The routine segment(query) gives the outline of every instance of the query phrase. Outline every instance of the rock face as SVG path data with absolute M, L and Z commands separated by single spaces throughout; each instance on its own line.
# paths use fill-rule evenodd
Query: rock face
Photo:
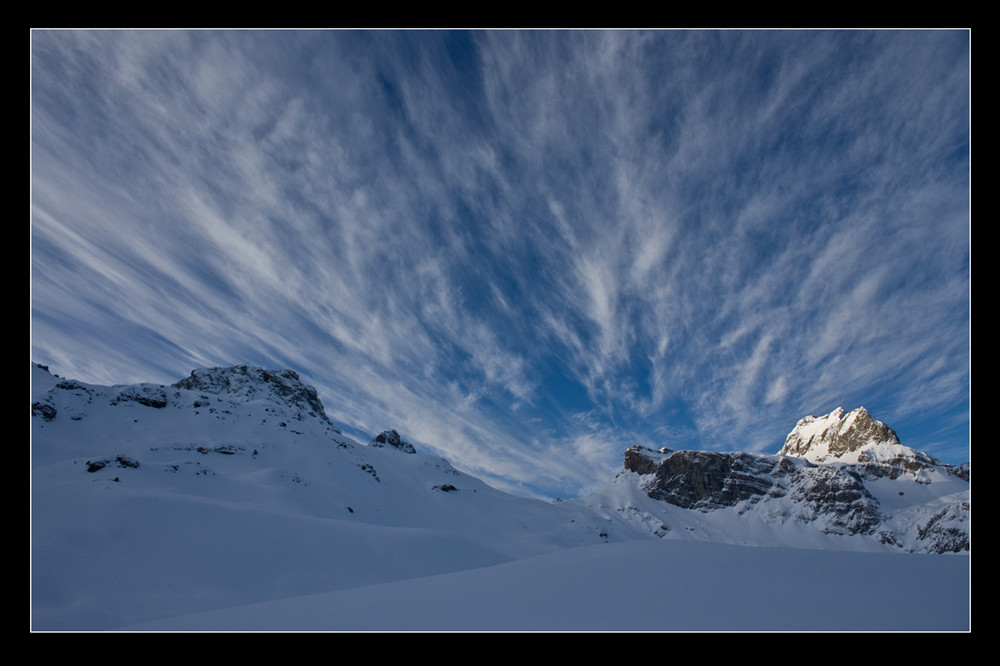
M 378 435 L 369 442 L 369 446 L 378 447 L 389 447 L 408 454 L 415 454 L 416 450 L 414 446 L 408 442 L 402 440 L 397 431 L 393 430 L 384 431 Z
M 860 535 L 913 552 L 960 552 L 970 550 L 970 498 L 968 488 L 969 468 L 949 466 L 923 453 L 901 445 L 895 432 L 860 408 L 846 414 L 842 408 L 822 417 L 806 417 L 795 426 L 778 455 L 660 450 L 634 446 L 625 452 L 625 469 L 640 475 L 641 490 L 648 496 L 681 508 L 702 511 L 732 510 L 741 515 L 751 510 L 772 523 L 794 522 L 812 524 L 824 533 L 851 536 Z M 878 495 L 867 485 L 881 479 Z M 908 490 L 917 500 L 904 499 Z
M 135 402 L 142 405 L 159 409 L 165 408 L 168 403 L 168 398 L 164 387 L 159 385 L 147 384 L 139 384 L 122 388 L 118 392 L 112 399 L 111 404 L 115 405 L 124 402 Z
M 792 432 L 788 435 L 779 455 L 790 455 L 804 457 L 814 462 L 823 462 L 859 452 L 862 448 L 881 445 L 899 446 L 900 442 L 896 433 L 883 423 L 872 418 L 865 408 L 861 407 L 848 413 L 840 406 L 829 414 L 820 417 L 808 416 L 798 422 Z
M 877 502 L 854 471 L 846 468 L 815 465 L 807 461 L 778 456 L 697 451 L 653 451 L 635 446 L 626 451 L 625 469 L 650 476 L 642 485 L 647 496 L 684 508 L 705 511 L 734 508 L 743 514 L 759 503 L 773 503 L 783 498 L 782 507 L 771 508 L 786 517 L 794 516 L 803 522 L 820 521 L 828 534 L 873 534 L 880 521 Z
M 721 453 L 701 451 L 661 451 L 657 453 L 668 453 L 657 463 L 639 447 L 632 447 L 626 453 L 626 469 L 640 473 L 652 474 L 652 479 L 647 488 L 647 495 L 684 508 L 709 509 L 732 506 L 742 501 L 756 499 L 770 491 L 773 485 L 770 475 L 775 465 L 773 460 L 744 453 Z
M 297 373 L 291 370 L 268 370 L 258 367 L 241 365 L 225 368 L 195 369 L 190 376 L 171 385 L 176 388 L 244 400 L 249 399 L 271 399 L 298 411 L 297 416 L 300 420 L 306 415 L 316 418 L 332 426 L 315 389 L 302 383 Z M 333 428 L 339 433 L 339 429 Z
M 803 458 L 815 463 L 840 462 L 863 465 L 862 472 L 869 478 L 879 477 L 898 478 L 902 475 L 916 475 L 919 479 L 920 473 L 941 469 L 968 479 L 968 473 L 959 468 L 941 462 L 931 456 L 901 444 L 896 433 L 885 424 L 871 417 L 863 406 L 850 412 L 838 407 L 829 414 L 820 417 L 808 416 L 799 421 L 787 438 L 779 454 Z

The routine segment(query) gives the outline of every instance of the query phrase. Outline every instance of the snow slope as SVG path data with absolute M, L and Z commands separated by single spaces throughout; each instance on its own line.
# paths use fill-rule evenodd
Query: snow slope
M 775 548 L 755 548 L 696 541 L 650 541 L 646 540 L 570 549 L 476 569 L 267 602 L 160 620 L 126 627 L 134 630 L 469 631 L 960 631 L 969 629 L 968 588 L 969 558 Z
M 247 367 L 201 370 L 174 385 L 95 386 L 56 377 L 32 365 L 31 574 L 31 627 L 35 630 L 457 630 L 924 629 L 967 630 L 969 557 L 871 552 L 842 536 L 820 535 L 798 526 L 782 532 L 785 548 L 742 547 L 738 543 L 765 545 L 755 520 L 703 520 L 708 515 L 668 506 L 641 493 L 632 473 L 623 474 L 598 495 L 563 503 L 512 497 L 452 468 L 445 459 L 395 447 L 364 446 L 342 435 L 296 375 Z

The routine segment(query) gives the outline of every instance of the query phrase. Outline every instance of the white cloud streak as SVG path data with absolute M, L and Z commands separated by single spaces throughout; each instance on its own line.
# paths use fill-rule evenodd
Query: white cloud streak
M 968 400 L 968 39 L 954 32 L 506 31 L 396 33 L 389 31 L 39 31 L 32 34 L 32 354 L 85 381 L 175 381 L 192 365 L 238 362 L 293 365 L 315 381 L 336 417 L 371 433 L 392 426 L 464 467 L 523 493 L 584 488 L 619 463 L 624 441 L 770 450 L 803 414 L 860 399 L 902 420 L 917 410 L 962 411 Z M 667 433 L 683 442 L 654 441 Z

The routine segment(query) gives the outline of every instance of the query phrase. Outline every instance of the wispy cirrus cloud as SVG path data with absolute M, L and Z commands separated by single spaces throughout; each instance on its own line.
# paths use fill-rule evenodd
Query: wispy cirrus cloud
M 916 418 L 930 446 L 959 451 L 969 394 L 968 33 L 951 31 L 38 31 L 32 33 L 32 354 L 65 374 L 96 382 L 173 381 L 196 365 L 242 362 L 293 366 L 318 386 L 334 417 L 362 432 L 398 427 L 411 439 L 500 486 L 564 496 L 599 482 L 618 465 L 625 443 L 774 451 L 798 417 L 860 402 L 892 425 Z

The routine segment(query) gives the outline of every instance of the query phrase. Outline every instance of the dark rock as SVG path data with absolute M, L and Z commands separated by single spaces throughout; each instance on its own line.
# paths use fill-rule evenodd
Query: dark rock
M 123 455 L 119 455 L 114 458 L 105 458 L 92 461 L 88 460 L 86 463 L 87 467 L 87 471 L 92 473 L 114 464 L 118 467 L 123 468 L 139 468 L 140 462 Z
M 659 452 L 639 446 L 633 446 L 625 451 L 625 469 L 635 472 L 641 475 L 654 473 L 658 464 L 657 460 L 663 457 L 657 455 L 654 461 L 654 454 Z
M 81 383 L 74 380 L 65 380 L 56 384 L 56 388 L 64 390 L 81 390 L 89 393 L 90 389 L 85 385 Z
M 632 447 L 626 453 L 625 469 L 654 477 L 644 486 L 648 496 L 685 508 L 713 509 L 728 506 L 766 494 L 774 488 L 774 482 L 769 476 L 777 464 L 774 459 L 742 453 L 721 453 L 698 451 L 653 452 L 661 458 L 657 461 L 639 447 Z
M 112 405 L 116 405 L 122 402 L 134 402 L 149 407 L 160 409 L 167 407 L 168 401 L 165 389 L 162 385 L 142 384 L 123 387 L 111 402 Z
M 115 460 L 120 467 L 137 468 L 140 466 L 139 462 L 135 460 L 128 457 L 121 455 L 117 455 Z
M 968 524 L 970 513 L 968 503 L 960 506 L 953 505 L 946 507 L 933 515 L 929 520 L 918 528 L 918 539 L 926 543 L 926 548 L 929 552 L 942 553 L 957 553 L 971 550 L 971 542 Z
M 878 502 L 867 489 L 856 471 L 845 465 L 809 465 L 797 470 L 798 477 L 790 479 L 792 489 L 788 496 L 799 504 L 798 518 L 807 522 L 824 517 L 828 523 L 827 532 L 842 534 L 872 534 L 882 519 L 878 509 Z
M 788 495 L 799 507 L 796 517 L 806 522 L 823 518 L 832 532 L 848 534 L 871 533 L 881 520 L 877 501 L 868 491 L 857 473 L 845 465 L 816 465 L 803 460 L 793 462 L 791 458 L 743 453 L 722 453 L 702 451 L 653 451 L 632 446 L 626 453 L 626 469 L 650 477 L 643 485 L 643 490 L 650 497 L 687 509 L 714 510 L 747 502 L 751 504 Z
M 33 416 L 41 416 L 46 421 L 50 421 L 54 419 L 57 414 L 57 410 L 51 405 L 46 403 L 34 402 L 31 407 Z
M 407 441 L 402 440 L 400 436 L 396 430 L 388 430 L 381 433 L 375 437 L 370 441 L 369 446 L 376 447 L 383 447 L 387 446 L 408 454 L 416 454 L 415 447 Z

